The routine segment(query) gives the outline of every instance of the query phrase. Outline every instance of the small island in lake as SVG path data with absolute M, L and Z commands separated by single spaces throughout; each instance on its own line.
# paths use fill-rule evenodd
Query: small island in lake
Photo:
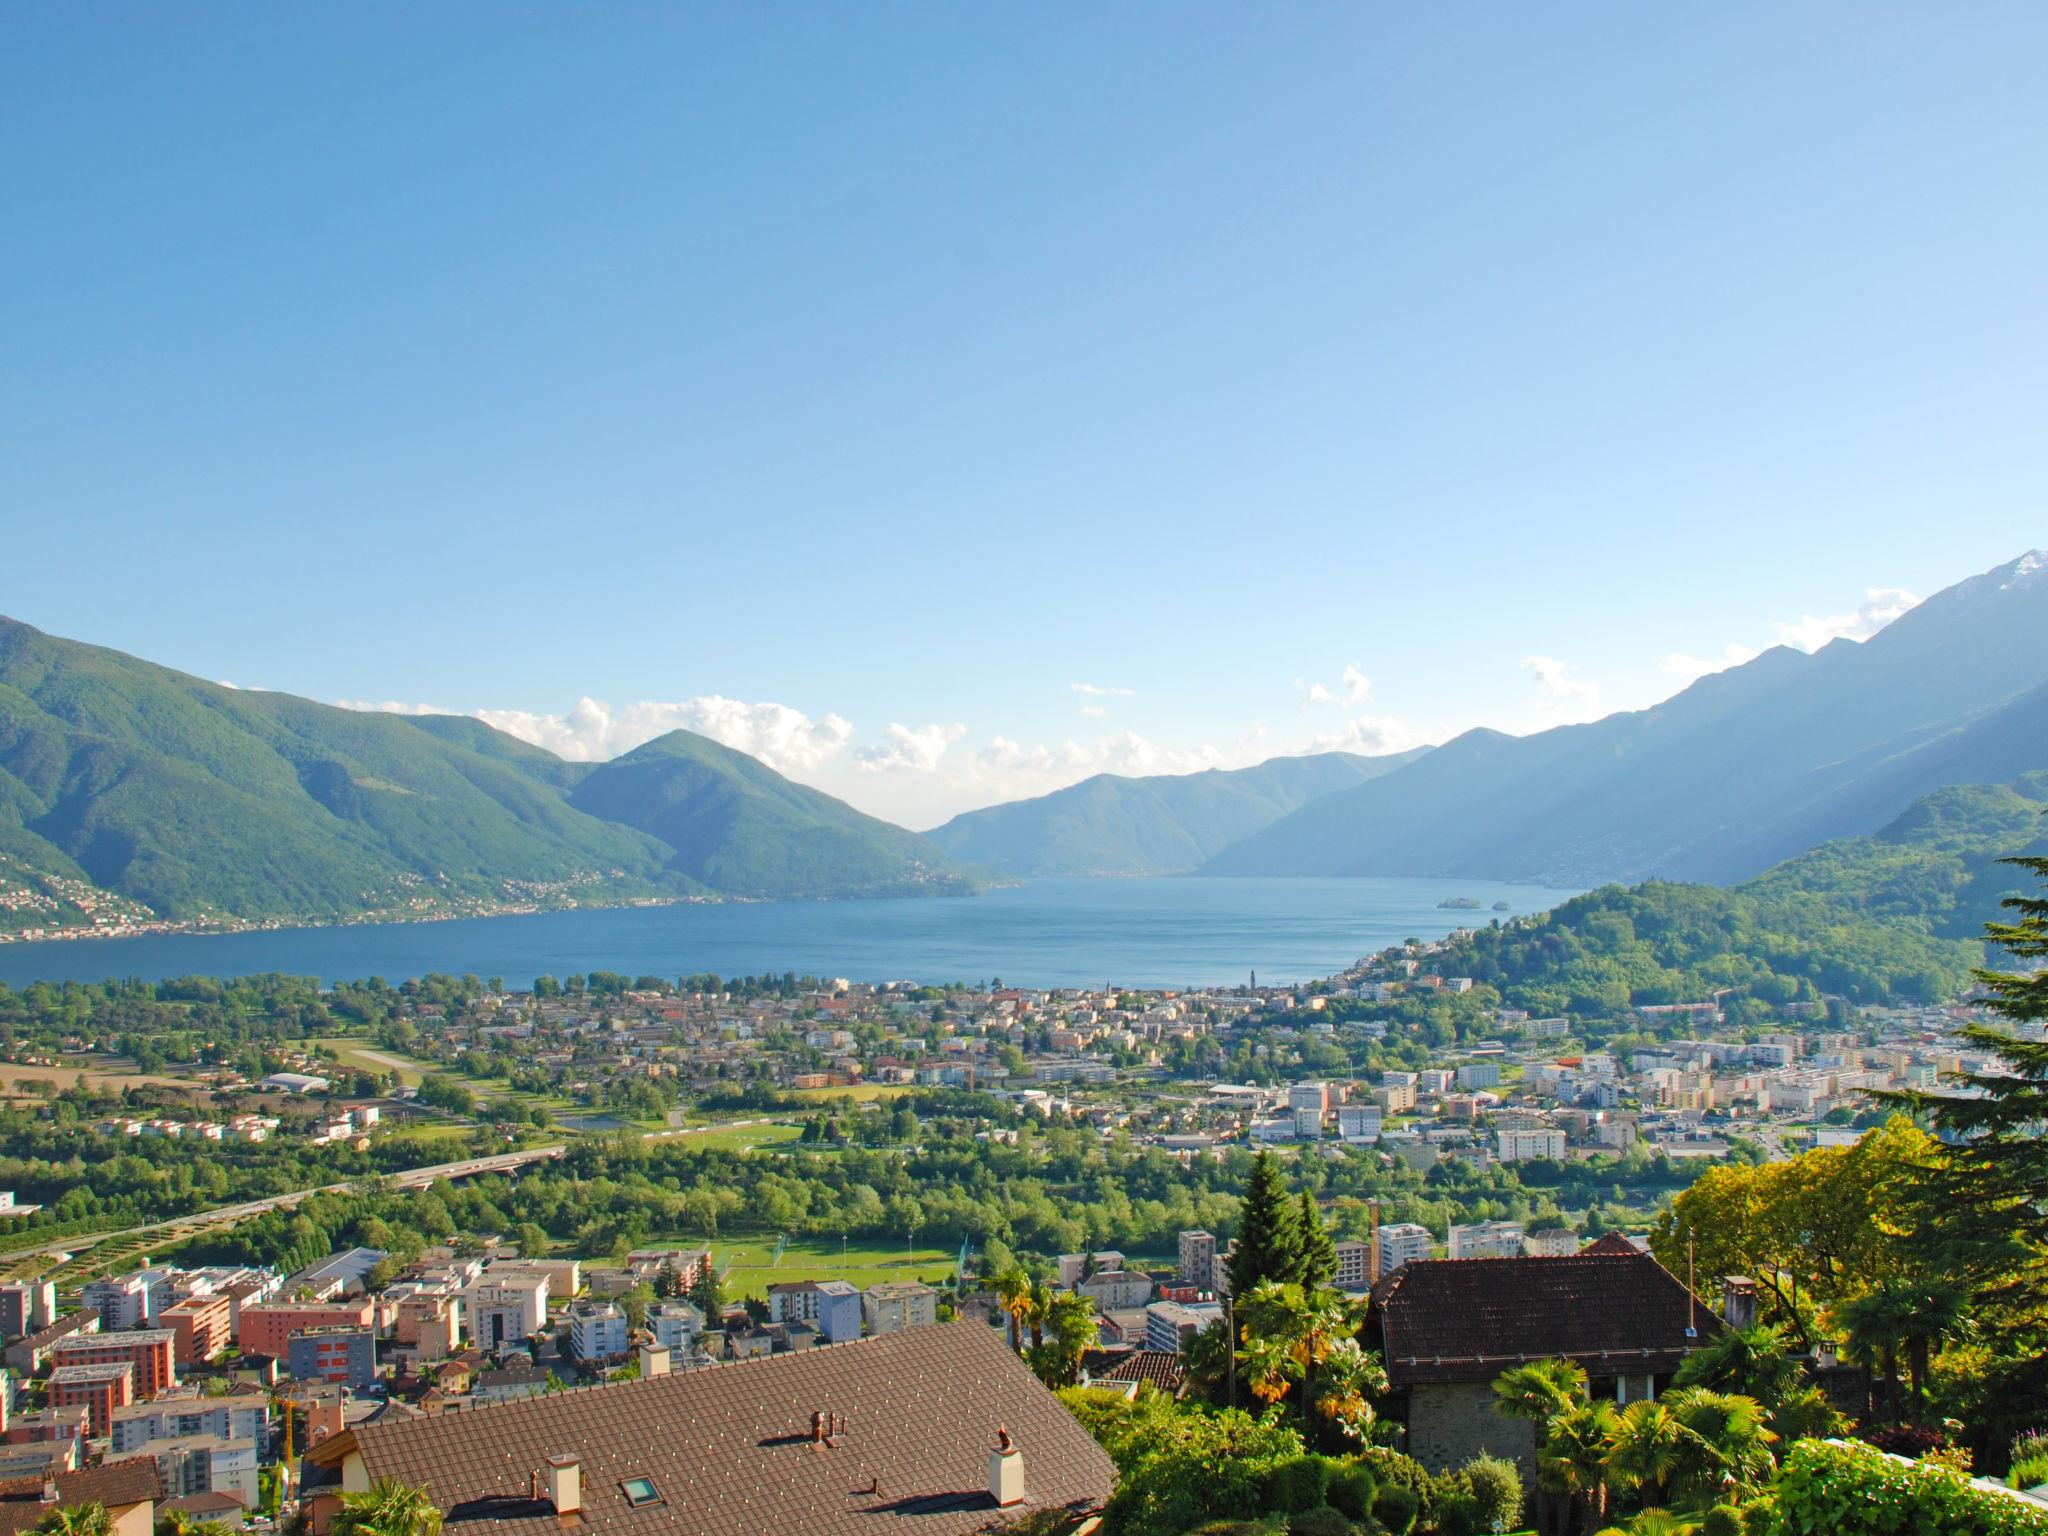
M 1439 901 L 1437 905 L 1440 910 L 1480 910 L 1483 904 L 1477 899 L 1469 897 L 1451 897 Z

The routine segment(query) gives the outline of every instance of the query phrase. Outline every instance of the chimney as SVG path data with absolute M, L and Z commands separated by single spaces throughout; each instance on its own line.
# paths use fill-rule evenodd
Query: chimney
M 1756 1281 L 1745 1276 L 1731 1275 L 1724 1278 L 1723 1319 L 1731 1329 L 1743 1329 L 1755 1325 L 1758 1315 L 1758 1298 Z
M 668 1348 L 651 1335 L 642 1336 L 638 1349 L 639 1374 L 642 1379 L 665 1376 L 671 1373 L 671 1354 Z
M 1016 1446 L 1006 1427 L 999 1426 L 997 1445 L 991 1453 L 988 1466 L 988 1491 L 998 1506 L 1007 1508 L 1025 1501 L 1024 1462 L 1021 1452 Z
M 546 1457 L 546 1497 L 559 1517 L 579 1514 L 581 1509 L 581 1479 L 580 1458 L 571 1452 Z

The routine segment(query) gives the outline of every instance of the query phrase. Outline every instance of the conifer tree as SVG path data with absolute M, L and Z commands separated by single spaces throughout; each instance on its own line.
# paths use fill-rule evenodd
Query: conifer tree
M 1310 1194 L 1305 1191 L 1300 1195 L 1297 1219 L 1298 1241 L 1298 1265 L 1295 1280 L 1306 1293 L 1330 1284 L 1336 1273 L 1337 1261 L 1334 1245 L 1321 1219 L 1316 1203 Z
M 1227 1264 L 1232 1296 L 1243 1297 L 1261 1282 L 1291 1283 L 1296 1279 L 1301 1265 L 1299 1219 L 1294 1202 L 1288 1198 L 1277 1167 L 1270 1154 L 1262 1149 L 1255 1157 L 1240 1216 L 1238 1234 Z

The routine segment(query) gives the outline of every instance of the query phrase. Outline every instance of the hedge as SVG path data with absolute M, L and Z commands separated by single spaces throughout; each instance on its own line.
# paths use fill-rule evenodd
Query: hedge
M 1802 1440 L 1787 1455 L 1776 1491 L 1776 1506 L 1769 1536 L 2048 1536 L 2048 1509 L 2008 1493 L 1977 1486 L 1966 1476 L 1938 1463 L 1904 1461 L 1868 1446 L 1837 1441 Z

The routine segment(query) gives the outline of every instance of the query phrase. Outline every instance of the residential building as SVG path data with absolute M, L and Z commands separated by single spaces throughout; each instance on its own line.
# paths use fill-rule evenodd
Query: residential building
M 81 1289 L 81 1304 L 99 1313 L 103 1328 L 109 1331 L 137 1329 L 153 1325 L 160 1309 L 171 1303 L 173 1270 L 166 1268 L 149 1268 L 118 1276 L 105 1277 L 88 1283 Z
M 851 1283 L 843 1280 L 830 1280 L 819 1283 L 817 1291 L 817 1314 L 815 1325 L 824 1339 L 830 1343 L 850 1342 L 861 1338 L 865 1310 L 861 1294 Z
M 1414 1072 L 1389 1070 L 1383 1074 L 1382 1083 L 1374 1092 L 1374 1099 L 1387 1114 L 1396 1114 L 1413 1109 L 1417 1101 L 1417 1076 Z
M 607 1301 L 588 1300 L 575 1303 L 569 1311 L 570 1352 L 578 1360 L 584 1362 L 605 1361 L 624 1357 L 631 1350 L 631 1333 L 626 1315 L 618 1305 Z
M 131 1363 L 126 1360 L 58 1365 L 47 1379 L 48 1402 L 58 1408 L 82 1407 L 86 1409 L 89 1434 L 96 1438 L 109 1434 L 113 1413 L 133 1401 L 135 1370 Z
M 1570 1257 L 1411 1262 L 1373 1287 L 1365 1338 L 1381 1352 L 1407 1433 L 1407 1450 L 1432 1471 L 1446 1470 L 1484 1453 L 1519 1461 L 1526 1479 L 1535 1476 L 1532 1423 L 1494 1413 L 1493 1383 L 1502 1371 L 1527 1360 L 1566 1357 L 1586 1368 L 1593 1394 L 1626 1404 L 1661 1392 L 1688 1353 L 1717 1337 L 1722 1324 L 1654 1259 L 1613 1234 Z
M 49 1326 L 56 1316 L 56 1289 L 53 1281 L 33 1280 L 0 1285 L 0 1335 L 10 1340 L 22 1337 Z
M 1448 1237 L 1448 1257 L 1453 1260 L 1485 1259 L 1519 1257 L 1523 1255 L 1524 1229 L 1520 1223 L 1504 1221 L 1486 1221 L 1471 1224 L 1450 1226 Z
M 342 1323 L 300 1330 L 288 1336 L 285 1359 L 287 1372 L 296 1380 L 339 1384 L 361 1392 L 377 1380 L 376 1335 L 370 1327 Z
M 128 1363 L 134 1367 L 132 1400 L 148 1399 L 176 1382 L 173 1333 L 168 1329 L 146 1329 L 75 1335 L 56 1344 L 50 1355 L 58 1367 L 110 1363 Z
M 494 1269 L 487 1272 L 462 1293 L 472 1340 L 476 1346 L 496 1352 L 510 1345 L 522 1345 L 531 1336 L 545 1327 L 550 1284 L 545 1274 Z
M 688 1531 L 700 1536 L 859 1530 L 870 1536 L 965 1536 L 1055 1512 L 1100 1508 L 1114 1488 L 1116 1472 L 1103 1451 L 991 1329 L 967 1322 L 703 1371 L 681 1371 L 608 1387 L 505 1403 L 485 1416 L 461 1413 L 363 1423 L 325 1441 L 309 1454 L 305 1501 L 312 1536 L 324 1536 L 343 1491 L 387 1477 L 422 1487 L 445 1516 L 442 1536 L 496 1536 L 506 1529 L 507 1497 L 519 1500 L 520 1524 L 536 1531 L 579 1525 L 619 1532 Z
M 646 1326 L 658 1345 L 679 1359 L 693 1350 L 697 1337 L 705 1330 L 706 1320 L 702 1312 L 692 1303 L 675 1299 L 658 1302 L 648 1308 L 646 1315 Z M 859 1329 L 857 1292 L 855 1292 L 854 1337 L 858 1336 Z
M 1497 1134 L 1499 1160 L 1506 1163 L 1543 1159 L 1562 1160 L 1567 1156 L 1567 1140 L 1564 1130 L 1549 1126 L 1533 1126 L 1522 1128 L 1502 1128 Z
M 1378 1228 L 1379 1256 L 1379 1273 L 1382 1278 L 1407 1263 L 1429 1257 L 1434 1243 L 1433 1235 L 1427 1228 L 1415 1223 L 1392 1223 Z
M 1466 1063 L 1458 1068 L 1456 1074 L 1456 1085 L 1461 1089 L 1473 1091 L 1498 1089 L 1501 1082 L 1501 1071 L 1498 1062 L 1483 1061 Z
M 157 1502 L 163 1497 L 159 1475 L 151 1462 L 119 1463 L 80 1470 L 57 1471 L 50 1477 L 0 1484 L 0 1536 L 22 1536 L 42 1523 L 54 1505 L 68 1508 L 97 1503 L 107 1511 L 109 1536 L 152 1536 Z
M 154 1465 L 167 1499 L 180 1499 L 203 1494 L 224 1494 L 234 1498 L 243 1510 L 255 1510 L 260 1504 L 259 1475 L 259 1446 L 254 1442 L 205 1435 L 158 1440 L 109 1457 L 109 1466 L 138 1461 Z
M 210 1436 L 224 1440 L 267 1441 L 269 1430 L 269 1406 L 266 1397 L 176 1399 L 131 1405 L 113 1412 L 110 1439 L 113 1453 L 126 1453 L 155 1440 Z
M 286 1357 L 288 1341 L 294 1332 L 333 1326 L 375 1327 L 376 1304 L 373 1298 L 361 1296 L 325 1301 L 278 1301 L 241 1307 L 237 1341 L 243 1355 L 262 1355 L 282 1360 Z
M 1145 1349 L 1178 1355 L 1186 1341 L 1222 1318 L 1223 1310 L 1219 1304 L 1189 1304 L 1170 1302 L 1154 1302 L 1145 1309 L 1146 1325 L 1144 1339 Z
M 160 1324 L 172 1332 L 174 1361 L 179 1367 L 188 1368 L 210 1362 L 222 1354 L 231 1342 L 234 1310 L 231 1296 L 224 1292 L 185 1296 L 163 1308 L 157 1317 Z
M 936 1320 L 936 1291 L 920 1282 L 896 1282 L 872 1285 L 862 1294 L 862 1313 L 867 1333 L 873 1336 L 932 1326 Z
M 1150 1277 L 1141 1273 L 1113 1269 L 1099 1271 L 1079 1282 L 1074 1289 L 1094 1302 L 1099 1313 L 1145 1306 L 1151 1299 L 1154 1287 Z
M 1346 1104 L 1337 1109 L 1338 1133 L 1347 1142 L 1375 1142 L 1381 1134 L 1384 1112 L 1378 1104 Z
M 1376 1277 L 1372 1272 L 1372 1246 L 1369 1242 L 1347 1240 L 1334 1243 L 1337 1266 L 1332 1282 L 1338 1289 L 1355 1292 L 1366 1291 Z
M 1212 1234 L 1204 1230 L 1181 1231 L 1178 1238 L 1178 1260 L 1176 1277 L 1181 1285 L 1208 1288 L 1211 1283 L 1216 1255 L 1216 1240 Z
M 1524 1239 L 1524 1253 L 1531 1257 L 1564 1257 L 1577 1253 L 1581 1245 L 1578 1235 L 1568 1227 L 1554 1227 L 1526 1233 Z

